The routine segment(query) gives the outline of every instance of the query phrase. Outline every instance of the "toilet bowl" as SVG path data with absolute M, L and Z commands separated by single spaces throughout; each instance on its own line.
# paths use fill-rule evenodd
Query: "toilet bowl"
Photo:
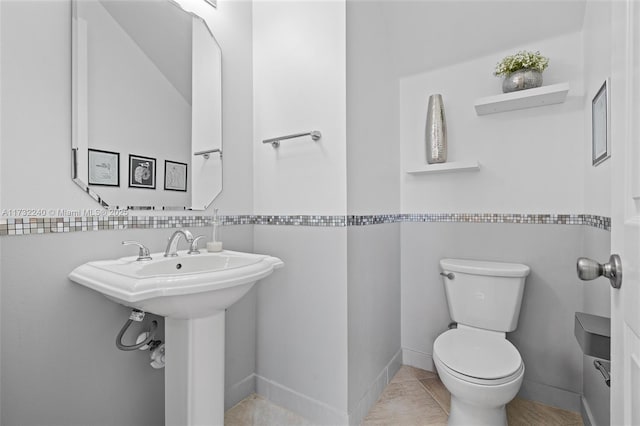
M 523 294 L 525 279 L 530 270 L 528 266 L 519 264 L 459 259 L 442 259 L 440 263 L 450 315 L 458 327 L 446 331 L 436 338 L 433 347 L 433 360 L 441 380 L 452 396 L 448 424 L 455 426 L 492 426 L 507 425 L 506 404 L 516 396 L 523 381 L 525 368 L 521 356 L 516 347 L 506 339 L 506 332 L 516 330 Z
M 507 421 L 505 405 L 515 397 L 521 386 L 524 374 L 524 365 L 517 349 L 499 333 L 492 335 L 483 330 L 464 329 L 450 330 L 440 335 L 434 343 L 433 357 L 439 377 L 451 395 L 451 405 L 448 425 L 485 425 L 490 426 L 507 425 Z

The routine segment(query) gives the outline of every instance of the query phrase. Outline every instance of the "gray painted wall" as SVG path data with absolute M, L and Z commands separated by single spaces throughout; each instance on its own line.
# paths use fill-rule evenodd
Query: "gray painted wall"
M 258 384 L 258 391 L 277 404 L 300 413 L 311 420 L 324 424 L 346 424 L 347 399 L 347 230 L 343 227 L 314 227 L 254 225 L 254 248 L 257 253 L 267 253 L 284 260 L 284 267 L 258 283 L 257 346 L 258 353 L 256 370 L 259 380 L 268 381 L 272 386 L 267 389 Z
M 133 249 L 121 247 L 120 241 L 132 239 L 145 242 L 152 251 L 162 251 L 171 229 L 73 233 L 1 238 L 0 243 L 2 254 L 2 357 L 2 425 L 107 425 L 158 425 L 164 422 L 164 370 L 154 370 L 149 365 L 148 352 L 121 352 L 114 345 L 116 335 L 128 317 L 130 310 L 106 299 L 98 293 L 69 281 L 67 276 L 70 271 L 86 261 L 130 255 Z M 226 383 L 232 384 L 253 373 L 255 360 L 255 294 L 252 292 L 228 310 L 226 349 Z M 225 229 L 228 249 L 251 251 L 251 226 Z M 47 261 L 45 265 L 33 266 L 29 253 Z M 160 322 L 159 337 L 163 337 L 163 318 L 150 316 Z M 208 228 L 192 229 L 198 233 Z
M 583 283 L 584 304 L 583 311 L 589 313 L 606 317 L 610 317 L 611 310 L 610 301 L 610 286 L 609 281 L 605 278 L 599 278 L 595 280 Z M 602 262 L 608 261 L 611 251 L 611 233 L 600 229 L 585 227 L 583 232 L 582 251 L 581 256 L 587 257 Z
M 255 391 L 255 384 L 252 380 L 256 365 L 256 329 L 257 295 L 255 286 L 250 292 L 233 305 L 227 309 L 225 323 L 225 409 L 230 408 Z M 249 252 L 253 252 L 253 225 L 248 225 L 241 226 L 223 227 L 220 232 L 220 237 L 225 249 Z
M 609 424 L 610 414 L 610 389 L 605 383 L 600 372 L 595 369 L 593 363 L 595 358 L 583 355 L 583 386 L 582 391 L 585 404 L 593 417 L 591 421 L 593 426 L 603 426 Z M 584 302 L 581 311 L 610 318 L 610 294 L 611 288 L 608 279 L 602 278 L 583 283 Z M 582 255 L 601 262 L 607 261 L 611 252 L 611 233 L 597 229 L 586 228 L 583 234 Z
M 114 344 L 116 335 L 128 317 L 129 309 L 109 301 L 99 294 L 69 281 L 66 276 L 73 268 L 89 260 L 129 255 L 130 251 L 119 246 L 122 239 L 141 240 L 158 250 L 166 232 L 148 231 L 121 231 L 34 236 L 2 239 L 2 347 L 2 425 L 104 425 L 108 424 L 155 425 L 164 423 L 164 370 L 154 370 L 148 364 L 148 353 L 119 351 Z M 33 254 L 42 264 L 34 265 L 28 255 Z M 163 326 L 162 319 L 155 317 Z
M 573 335 L 573 313 L 582 308 L 582 285 L 575 275 L 575 261 L 582 251 L 583 226 L 503 224 L 444 223 L 402 223 L 402 346 L 431 356 L 434 339 L 446 329 L 450 319 L 442 282 L 439 276 L 439 259 L 446 257 L 480 259 L 523 263 L 529 265 L 532 271 L 527 279 L 518 327 L 508 338 L 519 350 L 526 366 L 524 383 L 521 392 L 521 396 L 579 412 L 579 395 L 582 389 L 582 355 Z
M 400 324 L 400 224 L 386 224 L 381 226 L 348 227 L 348 329 L 349 343 L 348 347 L 349 409 L 351 413 L 358 405 L 395 354 L 400 350 L 401 341 Z

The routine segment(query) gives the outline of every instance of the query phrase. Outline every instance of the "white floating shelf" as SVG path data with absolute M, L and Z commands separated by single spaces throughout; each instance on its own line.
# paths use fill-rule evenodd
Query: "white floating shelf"
M 568 82 L 531 89 L 529 89 L 477 99 L 475 103 L 475 108 L 478 115 L 484 115 L 522 109 L 562 103 L 565 101 L 569 88 Z
M 450 162 L 434 164 L 430 164 L 423 166 L 423 168 L 417 170 L 407 171 L 408 174 L 417 174 L 440 173 L 454 172 L 465 171 L 472 171 L 480 169 L 480 163 L 477 161 L 461 161 L 459 162 Z

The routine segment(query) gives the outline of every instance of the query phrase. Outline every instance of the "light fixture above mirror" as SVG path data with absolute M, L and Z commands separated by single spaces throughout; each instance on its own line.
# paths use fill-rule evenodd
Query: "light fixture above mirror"
M 222 190 L 221 65 L 221 49 L 204 18 L 182 8 L 179 2 L 171 0 L 73 0 L 72 35 L 73 78 L 72 109 L 72 180 L 103 206 L 122 209 L 202 210 L 206 208 Z

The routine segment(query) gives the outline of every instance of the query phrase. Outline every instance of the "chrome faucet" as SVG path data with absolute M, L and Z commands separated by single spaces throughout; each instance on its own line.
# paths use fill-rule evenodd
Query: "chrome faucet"
M 122 241 L 123 246 L 124 245 L 135 245 L 139 247 L 139 254 L 137 259 L 135 260 L 140 261 L 147 261 L 152 260 L 152 257 L 150 256 L 150 252 L 148 248 L 142 244 L 136 241 Z
M 198 241 L 205 238 L 205 236 L 203 235 L 199 235 L 201 236 L 196 237 L 191 241 L 191 245 L 189 250 L 187 253 L 190 255 L 200 254 L 200 252 L 198 249 Z
M 173 257 L 177 256 L 177 246 L 179 241 L 182 236 L 184 236 L 187 242 L 192 243 L 193 239 L 193 235 L 187 230 L 179 230 L 181 229 L 175 231 L 169 239 L 164 255 L 164 257 Z

